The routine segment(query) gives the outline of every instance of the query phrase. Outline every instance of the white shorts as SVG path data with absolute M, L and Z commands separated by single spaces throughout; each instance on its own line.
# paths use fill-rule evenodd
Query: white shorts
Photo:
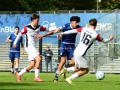
M 35 58 L 38 54 L 39 56 L 39 54 L 38 50 L 34 47 L 30 48 L 25 48 L 26 52 L 27 50 L 28 55 L 28 59 L 29 61 L 34 60 L 35 60 Z
M 80 69 L 81 68 L 88 68 L 89 66 L 88 61 L 82 56 L 74 56 L 75 62 L 75 67 L 76 67 Z

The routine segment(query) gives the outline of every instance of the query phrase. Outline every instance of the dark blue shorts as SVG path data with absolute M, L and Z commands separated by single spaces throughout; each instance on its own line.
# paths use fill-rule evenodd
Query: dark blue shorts
M 9 52 L 9 60 L 14 60 L 16 58 L 20 58 L 20 52 Z
M 62 57 L 63 56 L 67 56 L 67 60 L 69 60 L 73 57 L 74 57 L 73 53 L 74 55 L 75 45 L 73 44 L 67 44 L 61 43 L 60 48 L 60 56 Z

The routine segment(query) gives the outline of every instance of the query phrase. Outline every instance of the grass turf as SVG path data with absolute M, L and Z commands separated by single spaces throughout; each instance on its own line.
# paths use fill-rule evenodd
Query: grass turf
M 34 73 L 25 73 L 22 77 L 22 82 L 18 83 L 16 80 L 16 76 L 11 74 L 10 72 L 0 72 L 0 89 L 10 89 L 14 90 L 15 89 L 20 89 L 18 90 L 22 89 L 35 90 L 39 90 L 37 89 L 42 90 L 120 90 L 120 75 L 118 74 L 106 74 L 105 78 L 102 80 L 98 80 L 95 78 L 95 74 L 87 74 L 83 76 L 78 78 L 73 81 L 75 85 L 70 85 L 64 81 L 66 80 L 61 77 L 59 78 L 59 82 L 55 83 L 54 81 L 53 83 L 53 79 L 55 74 L 53 73 L 40 73 L 40 77 L 45 81 L 41 83 L 35 82 L 33 81 L 34 77 Z M 72 74 L 67 74 L 67 77 L 71 75 Z

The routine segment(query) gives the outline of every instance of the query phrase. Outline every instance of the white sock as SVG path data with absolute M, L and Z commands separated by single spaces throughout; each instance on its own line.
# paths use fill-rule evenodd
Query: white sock
M 18 66 L 14 67 L 17 68 L 18 68 Z
M 11 68 L 11 72 L 14 72 L 14 68 Z
M 57 70 L 56 72 L 58 75 L 60 71 Z
M 68 69 L 67 67 L 67 72 L 74 72 L 74 67 L 69 67 Z
M 70 80 L 72 80 L 78 77 L 78 74 L 76 73 L 69 77 Z
M 21 75 L 25 73 L 26 71 L 25 67 L 24 69 L 23 69 L 17 74 L 20 75 Z
M 35 77 L 36 79 L 39 75 L 39 69 L 35 69 Z

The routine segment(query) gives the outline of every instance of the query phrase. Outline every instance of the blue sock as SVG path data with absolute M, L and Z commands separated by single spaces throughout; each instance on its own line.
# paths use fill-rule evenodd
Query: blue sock
M 65 66 L 67 68 L 71 67 L 70 66 L 68 62 Z
M 18 72 L 18 68 L 15 68 L 15 71 Z
M 55 77 L 55 79 L 58 79 L 58 74 L 56 72 Z

